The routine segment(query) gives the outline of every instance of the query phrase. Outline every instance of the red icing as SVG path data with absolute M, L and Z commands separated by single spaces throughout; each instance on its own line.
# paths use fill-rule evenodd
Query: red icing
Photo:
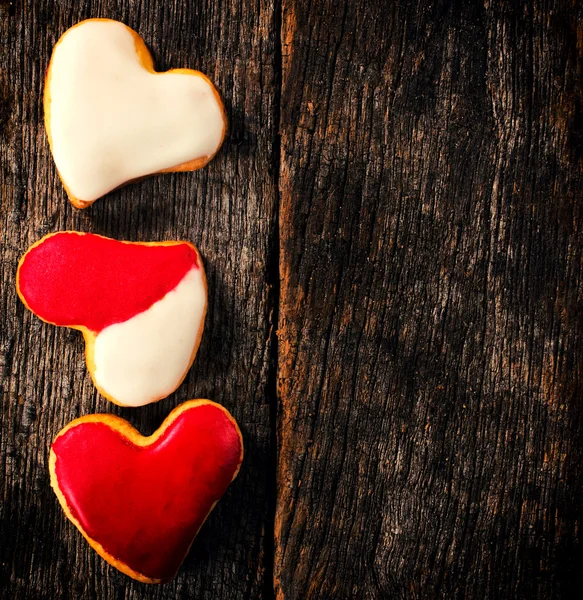
M 224 494 L 240 463 L 241 443 L 235 426 L 218 406 L 208 405 L 190 408 L 180 415 L 157 441 L 146 447 L 136 446 L 120 433 L 103 423 L 81 423 L 57 438 L 52 447 L 56 455 L 56 475 L 59 487 L 73 516 L 78 520 L 89 537 L 101 544 L 107 552 L 139 573 L 155 579 L 169 579 L 177 571 L 193 539 L 214 503 Z
M 20 292 L 31 310 L 46 321 L 65 326 L 84 326 L 95 332 L 115 323 L 122 322 L 146 310 L 178 285 L 189 270 L 198 266 L 196 253 L 192 246 L 186 243 L 148 246 L 143 244 L 129 244 L 91 234 L 81 234 L 70 232 L 62 232 L 45 238 L 41 243 L 28 251 L 19 270 L 19 284 Z

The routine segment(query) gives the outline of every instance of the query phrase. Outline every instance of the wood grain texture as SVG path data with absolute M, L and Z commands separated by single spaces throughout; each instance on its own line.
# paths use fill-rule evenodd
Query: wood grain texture
M 541 599 L 580 597 L 582 581 L 583 453 L 583 231 L 583 8 L 580 3 L 555 1 L 513 2 L 444 1 L 283 0 L 280 199 L 279 424 L 275 575 L 278 599 L 412 598 Z
M 410 598 L 539 599 L 578 598 L 583 587 L 583 288 L 583 6 L 575 0 L 533 0 L 523 3 L 464 0 L 339 0 L 228 1 L 94 0 L 0 0 L 0 219 L 3 227 L 0 352 L 0 597 L 12 599 L 96 598 L 229 598 L 307 600 Z M 149 587 L 127 579 L 100 560 L 64 518 L 48 485 L 48 448 L 56 432 L 74 417 L 99 411 L 122 415 L 146 434 L 154 430 L 176 404 L 199 395 L 224 403 L 241 424 L 247 452 L 240 476 L 202 530 L 177 579 L 163 587 Z M 227 142 L 215 160 L 203 171 L 150 178 L 117 191 L 82 213 L 69 204 L 54 169 L 42 125 L 42 86 L 51 48 L 63 31 L 84 17 L 119 18 L 143 35 L 160 69 L 187 66 L 205 71 L 223 94 L 231 122 Z M 79 334 L 41 323 L 17 301 L 13 283 L 17 261 L 26 248 L 45 233 L 68 228 L 133 240 L 190 239 L 202 250 L 209 279 L 209 315 L 197 361 L 181 389 L 160 404 L 137 410 L 116 408 L 98 396 L 86 371 Z M 272 475 L 277 433 L 277 482 Z M 278 494 L 274 533 L 271 509 Z
M 273 393 L 269 392 L 273 297 L 266 283 L 275 232 L 277 200 L 276 174 L 272 168 L 273 144 L 277 134 L 274 9 L 269 1 L 248 2 L 112 0 L 90 1 L 21 0 L 0 5 L 0 186 L 2 238 L 0 257 L 2 264 L 0 358 L 2 403 L 0 407 L 0 597 L 15 600 L 70 598 L 193 598 L 213 600 L 262 597 L 270 587 L 274 447 L 271 428 Z M 237 419 L 245 440 L 246 454 L 240 475 L 205 524 L 176 579 L 158 588 L 134 582 L 110 567 L 91 550 L 60 509 L 48 482 L 48 449 L 56 433 L 73 418 L 101 411 L 124 416 L 145 435 L 151 433 L 177 404 L 194 397 L 208 397 L 224 405 Z M 202 171 L 149 178 L 108 195 L 86 211 L 78 211 L 69 204 L 50 155 L 42 120 L 43 79 L 53 45 L 67 28 L 87 17 L 108 17 L 121 20 L 142 34 L 160 70 L 176 67 L 194 67 L 209 75 L 223 95 L 231 124 L 226 143 L 214 161 Z M 16 297 L 14 279 L 17 262 L 28 246 L 48 232 L 68 229 L 84 230 L 128 240 L 188 239 L 197 245 L 205 261 L 209 290 L 209 315 L 197 359 L 185 382 L 169 399 L 142 409 L 121 409 L 104 400 L 96 393 L 84 364 L 82 338 L 78 333 L 44 324 L 25 309 Z

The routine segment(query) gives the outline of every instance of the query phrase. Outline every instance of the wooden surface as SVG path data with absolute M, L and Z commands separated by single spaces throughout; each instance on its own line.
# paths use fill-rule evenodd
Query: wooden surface
M 0 18 L 2 125 L 0 148 L 3 243 L 2 254 L 2 313 L 5 317 L 0 347 L 2 374 L 1 438 L 2 504 L 0 539 L 0 574 L 6 599 L 193 598 L 208 600 L 263 597 L 265 588 L 271 589 L 274 439 L 271 426 L 275 387 L 270 367 L 273 298 L 266 282 L 274 238 L 277 203 L 276 179 L 272 169 L 273 144 L 276 137 L 273 10 L 268 3 L 199 3 L 187 10 L 186 3 L 118 2 L 84 3 L 29 0 L 18 5 L 14 16 Z M 135 582 L 108 566 L 65 519 L 48 481 L 48 450 L 54 436 L 67 422 L 81 415 L 104 411 L 125 417 L 143 433 L 151 433 L 178 403 L 195 397 L 211 398 L 229 408 L 241 427 L 245 444 L 245 463 L 241 473 L 207 521 L 176 579 L 158 588 Z M 230 135 L 217 158 L 203 171 L 150 178 L 115 192 L 85 211 L 75 210 L 67 200 L 50 155 L 42 121 L 43 78 L 53 45 L 67 28 L 90 15 L 120 19 L 141 33 L 152 52 L 158 69 L 191 66 L 205 72 L 223 93 L 230 120 Z M 97 395 L 85 366 L 82 337 L 76 332 L 47 325 L 26 310 L 17 298 L 13 281 L 18 259 L 28 246 L 47 232 L 65 229 L 85 230 L 129 240 L 187 239 L 198 245 L 208 276 L 209 311 L 198 357 L 184 384 L 168 399 L 141 409 L 120 409 Z
M 577 1 L 530 2 L 309 0 L 207 2 L 26 0 L 0 3 L 0 217 L 3 225 L 0 354 L 2 401 L 0 408 L 0 588 L 3 598 L 165 598 L 317 600 L 408 598 L 540 599 L 579 598 L 583 587 L 583 198 L 583 6 Z M 99 411 L 124 415 L 145 434 L 151 432 L 177 403 L 195 396 L 208 396 L 231 409 L 243 429 L 247 453 L 241 474 L 202 530 L 176 580 L 159 588 L 133 582 L 105 564 L 65 519 L 48 484 L 47 455 L 52 438 L 71 418 Z M 116 192 L 82 212 L 70 207 L 56 175 L 42 126 L 42 81 L 52 46 L 67 27 L 87 16 L 115 17 L 140 31 L 154 55 L 158 69 L 190 65 L 207 73 L 223 93 L 230 119 L 229 136 L 217 158 L 203 171 L 147 179 Z M 199 356 L 184 385 L 166 401 L 140 410 L 120 409 L 99 398 L 85 369 L 80 335 L 41 323 L 18 302 L 14 288 L 15 265 L 26 248 L 45 233 L 69 228 L 134 240 L 191 239 L 201 249 L 209 277 L 210 310 Z
M 583 290 L 582 286 L 583 24 L 580 8 L 538 2 L 514 11 L 510 2 L 385 2 L 284 0 L 283 23 L 282 161 L 280 183 L 281 286 L 279 358 L 280 416 L 275 570 L 278 598 L 561 598 L 583 573 L 581 538 L 583 454 Z

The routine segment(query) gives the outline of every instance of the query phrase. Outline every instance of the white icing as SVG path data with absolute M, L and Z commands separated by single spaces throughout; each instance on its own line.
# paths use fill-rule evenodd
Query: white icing
M 141 406 L 168 395 L 176 389 L 188 369 L 203 321 L 206 302 L 206 290 L 201 269 L 193 268 L 188 272 L 175 289 L 145 311 L 122 323 L 118 323 L 107 327 L 97 334 L 94 344 L 94 357 L 95 369 L 93 376 L 97 385 L 106 393 L 120 403 L 127 406 Z
M 59 172 L 71 194 L 78 199 L 90 202 L 130 180 L 183 164 L 197 158 L 211 157 L 220 147 L 224 126 L 222 111 L 211 85 L 203 77 L 177 73 L 155 74 L 148 72 L 140 63 L 132 33 L 124 24 L 114 21 L 87 21 L 67 31 L 56 46 L 51 62 L 48 93 L 50 98 L 50 130 L 54 159 Z

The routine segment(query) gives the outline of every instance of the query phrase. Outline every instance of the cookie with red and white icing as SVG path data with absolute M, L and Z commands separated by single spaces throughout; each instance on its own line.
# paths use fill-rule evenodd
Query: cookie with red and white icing
M 58 434 L 52 445 L 49 461 L 51 484 L 67 516 L 77 527 L 95 550 L 111 564 L 129 576 L 148 583 L 160 583 L 169 579 L 176 573 L 205 519 L 238 473 L 243 456 L 243 445 L 240 431 L 233 417 L 222 407 L 207 400 L 192 400 L 176 408 L 152 436 L 143 438 L 127 421 L 112 415 L 89 415 L 73 421 Z
M 141 37 L 123 23 L 107 19 L 90 19 L 79 23 L 65 32 L 55 46 L 47 72 L 44 97 L 45 124 L 50 145 L 57 168 L 72 203 L 79 208 L 86 207 L 100 197 L 125 183 L 154 173 L 197 170 L 207 164 L 219 150 L 225 135 L 227 122 L 223 104 L 217 91 L 208 78 L 198 71 L 187 69 L 174 69 L 164 73 L 156 73 L 152 57 Z
M 196 248 L 187 242 L 135 243 L 118 241 L 92 234 L 67 231 L 45 236 L 28 250 L 19 263 L 17 275 L 17 292 L 29 309 L 46 322 L 81 330 L 86 341 L 86 361 L 96 387 L 106 398 L 121 406 L 139 406 L 165 398 L 179 386 L 193 362 L 202 335 L 207 305 L 207 285 L 201 258 Z

